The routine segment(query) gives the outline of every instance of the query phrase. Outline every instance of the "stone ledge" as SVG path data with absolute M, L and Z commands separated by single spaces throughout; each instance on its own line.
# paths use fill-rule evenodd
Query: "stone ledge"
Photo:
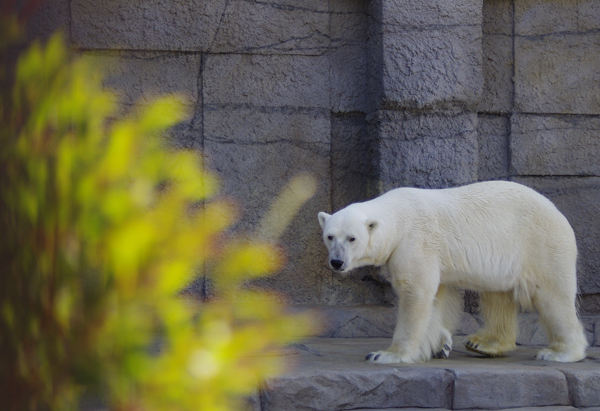
M 375 365 L 364 360 L 364 354 L 387 347 L 392 340 L 388 338 L 314 338 L 295 345 L 283 359 L 289 371 L 282 375 L 268 379 L 252 403 L 252 409 L 257 411 L 284 410 L 322 410 L 335 411 L 365 409 L 409 409 L 413 408 L 482 410 L 487 409 L 519 409 L 535 411 L 567 411 L 582 407 L 600 407 L 598 392 L 600 387 L 600 348 L 592 348 L 583 362 L 571 364 L 535 361 L 534 357 L 537 347 L 522 346 L 505 356 L 492 359 L 468 353 L 457 338 L 449 358 L 418 364 Z
M 345 306 L 307 305 L 294 305 L 289 308 L 293 312 L 312 311 L 322 325 L 321 332 L 316 336 L 327 338 L 372 338 L 391 337 L 394 331 L 397 307 L 391 306 L 367 305 Z M 537 314 L 528 313 L 519 315 L 519 331 L 516 344 L 526 346 L 539 346 L 548 344 L 542 327 L 539 323 Z M 590 346 L 600 346 L 600 331 L 600 316 L 581 316 L 581 318 Z M 457 337 L 467 335 L 476 331 L 483 322 L 480 316 L 464 313 L 454 333 Z

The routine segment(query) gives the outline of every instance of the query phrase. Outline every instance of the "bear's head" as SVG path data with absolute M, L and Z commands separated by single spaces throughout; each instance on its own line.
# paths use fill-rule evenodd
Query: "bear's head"
M 358 267 L 370 264 L 367 254 L 371 235 L 377 226 L 377 222 L 369 219 L 357 213 L 345 209 L 331 215 L 321 212 L 318 215 L 319 222 L 323 231 L 323 240 L 325 245 L 329 252 L 328 262 L 330 267 L 337 272 L 346 272 Z

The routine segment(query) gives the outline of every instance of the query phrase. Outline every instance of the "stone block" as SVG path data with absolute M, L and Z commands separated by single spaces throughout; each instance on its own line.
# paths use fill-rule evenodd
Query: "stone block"
M 317 241 L 324 253 L 324 257 L 316 262 L 320 268 L 327 270 L 319 280 L 321 300 L 323 304 L 347 305 L 366 304 L 388 304 L 394 301 L 395 297 L 390 285 L 381 279 L 377 268 L 373 267 L 368 267 L 358 268 L 349 273 L 342 275 L 331 272 L 327 264 L 327 253 L 320 236 Z M 357 320 L 356 326 L 364 323 L 360 320 Z M 315 266 L 315 262 L 311 262 L 313 270 Z M 345 329 L 343 336 L 349 332 Z
M 501 35 L 512 36 L 513 26 L 513 0 L 484 0 L 483 3 L 482 13 L 483 17 L 482 28 L 484 34 L 495 35 Z
M 579 311 L 584 314 L 600 314 L 600 292 L 595 294 L 590 294 L 578 295 L 578 301 Z M 600 339 L 595 340 L 599 346 L 600 344 Z
M 367 200 L 379 194 L 377 190 L 378 178 L 376 158 L 376 150 L 371 141 L 365 123 L 365 115 L 360 113 L 345 113 L 331 116 L 331 149 L 330 153 L 331 163 L 330 175 L 331 179 L 331 195 L 332 209 L 323 211 L 336 211 L 352 203 Z M 379 269 L 372 267 L 363 267 L 344 275 L 333 273 L 322 280 L 322 293 L 331 303 L 340 304 L 383 304 L 392 302 L 394 298 L 389 283 L 382 279 Z
M 479 156 L 478 163 L 478 179 L 481 181 L 489 180 L 504 179 L 508 177 L 509 162 L 508 158 L 509 148 L 509 141 L 508 134 L 509 120 L 506 116 L 483 115 L 479 115 L 477 131 Z
M 105 49 L 189 51 L 209 51 L 228 1 L 224 0 L 207 1 L 203 0 L 192 0 L 181 2 L 162 0 L 151 0 L 140 2 L 113 0 L 72 0 L 71 5 L 71 37 L 75 47 L 86 49 Z
M 83 53 L 98 61 L 98 65 L 103 65 L 106 69 L 105 87 L 118 95 L 122 104 L 130 106 L 136 103 L 145 104 L 157 96 L 170 93 L 177 93 L 187 97 L 187 105 L 193 106 L 199 101 L 199 76 L 202 57 L 198 54 L 186 54 L 155 52 L 100 52 L 96 51 Z
M 578 28 L 578 0 L 565 0 L 558 2 L 551 2 L 540 0 L 520 0 L 515 2 L 515 34 L 522 36 L 544 35 L 552 33 L 567 32 L 575 32 Z
M 368 200 L 376 195 L 375 187 L 378 176 L 376 158 L 376 150 L 369 138 L 369 134 L 365 122 L 365 115 L 361 114 L 344 114 L 331 116 L 331 169 L 332 191 L 332 211 L 336 211 L 352 203 Z
M 544 346 L 548 345 L 548 340 L 543 327 L 539 320 L 539 316 L 536 314 L 520 314 L 518 321 L 517 345 Z
M 68 40 L 70 18 L 69 11 L 69 0 L 49 0 L 37 3 L 25 0 L 17 0 L 17 8 L 26 7 L 35 7 L 34 3 L 37 7 L 31 16 L 27 20 L 26 34 L 28 40 L 32 40 L 36 38 L 43 39 L 49 38 L 56 30 L 63 30 L 66 39 Z
M 597 220 L 600 213 L 600 178 L 526 178 L 520 177 L 512 180 L 526 185 L 540 192 L 549 198 L 567 218 L 571 224 L 576 234 L 578 249 L 578 288 L 580 294 L 596 294 L 600 292 L 600 279 L 597 273 L 600 272 L 600 245 L 597 240 L 600 236 L 600 225 L 591 223 Z
M 513 84 L 512 80 L 513 74 L 513 41 L 509 36 L 503 35 L 483 35 L 483 72 L 484 84 L 481 101 L 478 106 L 479 111 L 494 113 L 506 113 L 511 112 L 513 96 Z
M 595 322 L 594 327 L 594 341 L 593 346 L 600 346 L 600 320 L 599 320 Z
M 264 409 L 293 411 L 300 410 L 326 410 L 333 411 L 360 408 L 402 408 L 406 407 L 451 409 L 452 373 L 442 369 L 429 369 L 380 367 L 370 366 L 350 369 L 323 371 L 318 373 L 313 371 L 299 372 L 293 375 L 273 378 L 265 381 L 262 399 Z
M 288 256 L 288 265 L 278 274 L 259 282 L 265 287 L 287 294 L 287 300 L 294 303 L 321 303 L 321 283 L 329 271 L 324 264 L 317 263 L 326 261 L 326 251 L 321 242 L 321 232 L 316 216 L 319 211 L 330 209 L 330 180 L 321 178 L 329 174 L 329 141 L 330 129 L 329 110 L 300 111 L 245 107 L 235 109 L 213 108 L 204 109 L 204 148 L 209 166 L 222 181 L 221 194 L 237 200 L 241 215 L 235 229 L 251 233 L 280 191 L 296 173 L 309 173 L 318 179 L 318 192 L 300 211 L 282 237 L 281 243 Z
M 355 305 L 353 306 L 319 306 L 318 313 L 323 325 L 323 329 L 319 336 L 327 338 L 339 338 L 392 337 L 396 323 L 397 307 L 370 305 L 369 306 L 363 305 L 359 306 Z
M 458 368 L 454 370 L 455 376 L 453 409 L 496 409 L 521 407 L 567 405 L 569 404 L 569 395 L 566 378 L 560 371 L 548 369 L 542 367 L 529 369 L 509 368 L 499 368 L 491 369 L 486 367 L 465 369 Z
M 391 25 L 416 28 L 421 28 L 429 26 L 437 26 L 474 25 L 481 24 L 482 18 L 482 0 L 459 0 L 455 1 L 441 0 L 433 0 L 409 2 L 401 0 L 377 0 L 381 5 L 381 23 L 385 25 Z
M 565 367 L 561 370 L 564 374 L 566 376 L 573 405 L 578 408 L 585 407 L 596 407 L 600 406 L 600 390 L 597 388 L 600 387 L 600 369 L 596 367 L 588 369 L 574 369 Z
M 367 35 L 368 19 L 364 11 L 364 1 L 342 2 L 338 0 L 329 5 L 332 10 L 330 19 L 331 25 L 331 43 L 329 52 L 331 92 L 331 107 L 334 112 L 368 112 L 368 89 L 367 85 L 368 81 L 367 58 L 368 54 L 367 43 Z
M 327 2 L 311 0 L 300 0 L 293 2 L 285 2 L 269 0 L 258 2 L 243 0 L 231 0 L 227 4 L 212 44 L 211 51 L 222 53 L 283 54 L 320 55 L 327 51 L 330 39 L 329 32 L 329 16 Z
M 351 43 L 364 43 L 367 39 L 367 33 L 369 21 L 367 11 L 367 3 L 363 0 L 329 0 L 331 46 L 335 46 L 342 42 L 346 44 Z
M 584 35 L 570 34 L 530 37 L 515 37 L 515 106 L 518 111 L 532 113 L 596 114 L 600 114 L 600 67 L 597 60 L 600 53 L 600 33 L 592 32 Z
M 237 54 L 207 55 L 203 72 L 203 92 L 205 105 L 250 105 L 274 107 L 304 107 L 329 108 L 329 64 L 327 56 L 272 56 Z M 280 138 L 288 138 L 283 134 Z
M 583 32 L 595 30 L 600 29 L 600 4 L 595 0 L 580 0 L 578 3 L 578 26 L 579 30 Z
M 381 185 L 380 189 L 384 192 L 402 186 L 412 186 L 428 188 L 437 188 L 464 184 L 476 181 L 478 169 L 477 114 L 471 113 L 444 111 L 419 113 L 407 112 L 381 111 L 370 119 L 378 132 L 378 156 Z
M 462 313 L 462 315 L 453 334 L 456 335 L 469 335 L 474 333 L 480 328 L 480 324 L 474 316 L 468 313 Z
M 511 170 L 513 174 L 545 176 L 560 175 L 586 176 L 600 175 L 600 159 L 597 154 L 600 149 L 600 141 L 597 137 L 600 132 L 600 118 L 585 116 L 544 116 L 519 114 L 511 116 Z
M 480 25 L 434 28 L 427 30 L 414 29 L 414 30 L 383 27 L 382 41 L 383 55 L 383 68 L 382 77 L 383 101 L 379 101 L 379 107 L 396 109 L 401 108 L 442 108 L 450 106 L 474 107 L 480 100 L 483 88 L 482 59 L 482 34 Z
M 348 45 L 340 46 L 332 50 L 329 55 L 330 61 L 330 99 L 333 112 L 368 112 L 368 92 L 366 87 L 368 74 L 367 71 L 367 52 L 364 45 Z
M 551 34 L 574 33 L 584 33 L 600 29 L 600 4 L 594 0 L 568 0 L 557 2 L 549 2 L 541 0 L 520 0 L 515 2 L 515 31 L 518 36 L 535 36 Z

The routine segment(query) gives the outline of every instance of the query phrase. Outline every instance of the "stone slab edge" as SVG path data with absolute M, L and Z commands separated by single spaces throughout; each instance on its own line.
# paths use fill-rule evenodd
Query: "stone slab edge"
M 320 325 L 320 332 L 315 336 L 327 338 L 353 338 L 376 337 L 391 337 L 394 331 L 397 308 L 392 306 L 367 305 L 347 306 L 309 305 L 293 305 L 288 309 L 294 313 L 308 311 L 312 312 Z M 546 345 L 547 341 L 541 325 L 538 321 L 538 314 L 520 314 L 519 319 L 519 335 L 517 343 L 521 345 Z M 581 318 L 590 346 L 600 346 L 600 315 L 594 316 L 582 316 Z M 476 331 L 483 322 L 480 315 L 472 315 L 464 312 L 456 329 L 454 335 L 467 335 Z

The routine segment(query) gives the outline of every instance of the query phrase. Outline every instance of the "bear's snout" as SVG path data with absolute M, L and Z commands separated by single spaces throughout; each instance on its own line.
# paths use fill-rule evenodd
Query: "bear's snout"
M 330 261 L 331 266 L 336 270 L 342 271 L 344 270 L 340 270 L 344 263 L 344 262 L 340 260 L 336 260 L 334 259 Z

